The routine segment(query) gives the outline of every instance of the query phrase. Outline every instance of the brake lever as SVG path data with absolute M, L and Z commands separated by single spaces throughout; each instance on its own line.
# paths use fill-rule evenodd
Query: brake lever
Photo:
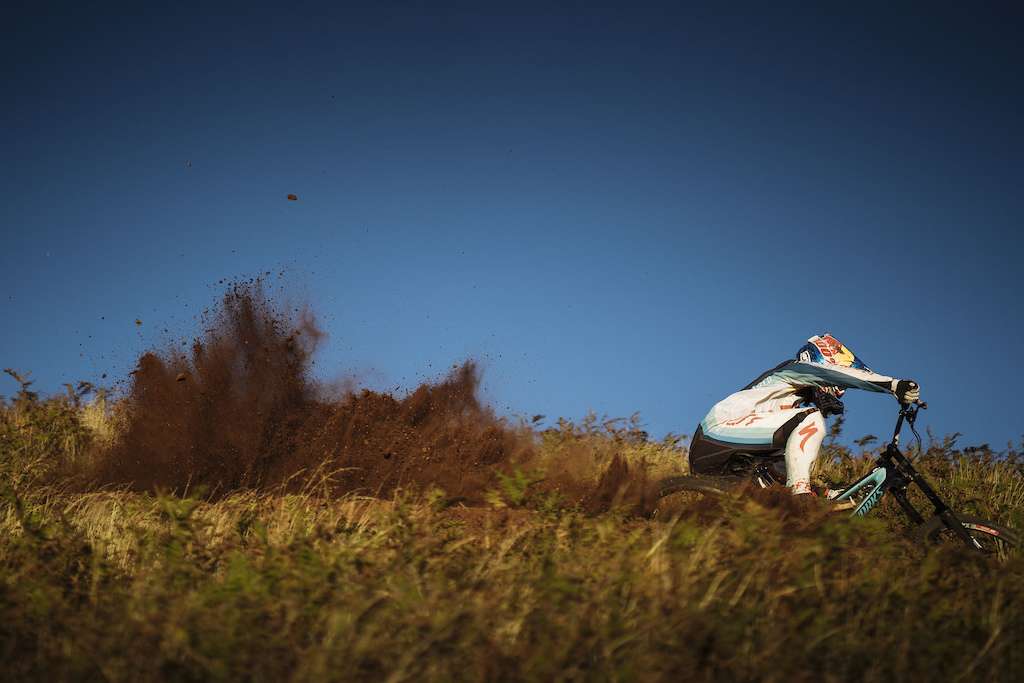
M 915 399 L 913 407 L 908 405 L 905 409 L 906 421 L 917 440 L 918 448 L 918 456 L 922 451 L 922 439 L 915 426 L 916 419 L 919 409 L 927 409 L 927 403 Z M 911 458 L 910 461 L 912 463 L 915 458 Z

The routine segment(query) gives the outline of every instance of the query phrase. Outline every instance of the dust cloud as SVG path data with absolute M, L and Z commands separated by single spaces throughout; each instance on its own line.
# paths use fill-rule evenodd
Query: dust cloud
M 488 491 L 500 488 L 495 471 L 510 475 L 517 464 L 528 468 L 536 453 L 531 433 L 520 425 L 510 426 L 479 401 L 480 369 L 472 360 L 453 368 L 447 376 L 422 385 L 402 397 L 374 391 L 349 389 L 325 397 L 324 388 L 310 377 L 311 357 L 324 336 L 309 312 L 286 311 L 267 299 L 258 280 L 230 284 L 217 309 L 206 316 L 212 327 L 184 353 L 174 349 L 147 352 L 140 357 L 127 391 L 127 422 L 120 441 L 100 453 L 86 477 L 95 486 L 127 486 L 136 491 L 164 490 L 182 494 L 203 486 L 207 496 L 218 497 L 239 490 L 305 491 L 333 497 L 354 493 L 386 498 L 398 489 L 421 490 L 436 487 L 467 505 L 483 505 Z M 546 484 L 585 509 L 596 511 L 623 504 L 623 496 L 636 499 L 644 486 L 620 459 L 615 459 L 596 485 L 557 471 Z

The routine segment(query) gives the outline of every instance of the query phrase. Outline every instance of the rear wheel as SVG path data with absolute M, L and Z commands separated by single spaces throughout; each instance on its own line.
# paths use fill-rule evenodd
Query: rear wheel
M 1004 559 L 1012 549 L 1018 545 L 1019 539 L 1016 533 L 1006 526 L 987 519 L 971 515 L 957 514 L 958 518 L 982 552 Z M 950 542 L 960 542 L 960 538 L 953 530 L 949 529 L 939 516 L 935 516 L 920 526 L 915 535 L 915 542 L 923 546 L 927 546 Z
M 683 475 L 664 479 L 655 484 L 654 496 L 659 499 L 679 492 L 724 493 L 738 485 L 743 480 L 739 477 Z

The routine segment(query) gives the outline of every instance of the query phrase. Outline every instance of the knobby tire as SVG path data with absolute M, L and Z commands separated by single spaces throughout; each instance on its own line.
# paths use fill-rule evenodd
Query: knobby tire
M 984 552 L 1003 558 L 1010 550 L 1018 545 L 1019 539 L 1016 533 L 1006 526 L 978 516 L 962 514 L 956 515 L 972 537 L 978 541 Z M 939 516 L 934 516 L 918 527 L 914 537 L 915 542 L 922 546 L 930 546 L 945 542 L 960 542 L 959 538 L 944 522 Z
M 656 484 L 655 496 L 660 499 L 666 496 L 681 492 L 725 493 L 739 485 L 744 480 L 738 477 L 709 476 L 683 475 L 663 479 Z

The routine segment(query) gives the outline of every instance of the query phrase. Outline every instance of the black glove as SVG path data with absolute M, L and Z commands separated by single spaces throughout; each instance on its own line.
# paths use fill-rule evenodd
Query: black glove
M 891 390 L 901 405 L 910 405 L 918 401 L 920 394 L 920 388 L 917 383 L 911 380 L 892 380 Z

